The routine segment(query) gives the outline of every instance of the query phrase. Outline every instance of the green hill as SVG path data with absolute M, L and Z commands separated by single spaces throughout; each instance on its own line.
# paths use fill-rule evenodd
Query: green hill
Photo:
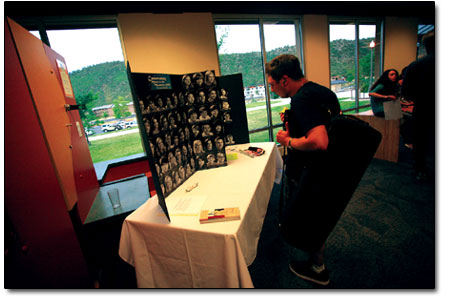
M 70 73 L 70 77 L 74 92 L 76 98 L 91 92 L 98 97 L 95 101 L 93 107 L 109 104 L 119 97 L 123 97 L 126 101 L 132 101 L 131 91 L 128 81 L 125 65 L 123 61 L 115 61 L 113 62 L 108 62 L 87 67 L 77 71 Z
M 250 52 L 248 53 L 224 54 L 220 54 L 219 56 L 221 72 L 222 75 L 229 75 L 231 74 L 242 73 L 247 75 L 243 78 L 245 88 L 246 87 L 264 84 L 263 69 L 263 65 L 262 56 L 260 52 Z M 295 46 L 286 46 L 284 47 L 278 48 L 271 51 L 267 52 L 267 57 L 269 60 L 278 55 L 284 53 L 295 53 Z
M 98 98 L 94 102 L 94 107 L 109 104 L 118 97 L 122 97 L 128 101 L 132 101 L 132 98 L 127 76 L 124 61 L 114 61 L 91 66 L 69 73 L 76 98 L 89 93 L 97 94 Z M 244 85 L 245 87 L 263 84 L 263 64 L 260 52 L 251 52 L 249 53 L 225 54 L 220 54 L 219 57 L 222 75 L 241 73 L 246 74 L 244 78 Z M 355 72 L 354 59 L 355 55 L 354 46 L 354 41 L 346 40 L 336 40 L 331 42 L 330 47 L 330 52 L 331 76 L 343 76 L 349 81 L 353 80 Z M 364 39 L 360 41 L 361 45 L 360 50 L 360 70 L 361 74 L 369 74 L 370 64 L 370 49 L 364 45 L 368 45 L 371 39 Z M 267 58 L 270 59 L 282 53 L 295 53 L 295 48 L 292 46 L 286 46 L 267 52 Z

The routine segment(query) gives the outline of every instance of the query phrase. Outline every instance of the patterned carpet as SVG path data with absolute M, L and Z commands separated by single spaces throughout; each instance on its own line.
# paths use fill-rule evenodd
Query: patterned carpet
M 336 227 L 328 238 L 325 250 L 325 262 L 330 272 L 331 283 L 324 289 L 435 289 L 435 187 L 433 179 L 426 182 L 419 182 L 412 176 L 411 161 L 408 153 L 400 152 L 401 158 L 398 164 L 376 159 L 372 161 Z M 303 289 L 323 287 L 305 281 L 292 274 L 288 268 L 289 261 L 293 259 L 302 260 L 307 258 L 306 254 L 290 246 L 284 242 L 279 233 L 277 216 L 280 186 L 275 184 L 258 245 L 258 254 L 254 262 L 249 268 L 255 288 L 294 288 Z

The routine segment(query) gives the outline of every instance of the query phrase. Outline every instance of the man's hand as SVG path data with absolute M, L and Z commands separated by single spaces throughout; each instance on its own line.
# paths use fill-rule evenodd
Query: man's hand
M 324 151 L 327 149 L 329 140 L 326 128 L 323 124 L 310 129 L 305 136 L 298 138 L 293 138 L 291 142 L 291 148 L 302 151 Z M 277 134 L 276 139 L 282 146 L 288 146 L 291 137 L 288 129 L 287 131 L 280 130 Z
M 284 146 L 288 146 L 289 138 L 290 140 L 290 135 L 289 131 L 288 122 L 286 124 L 286 131 L 282 130 L 279 130 L 276 137 L 277 142 Z

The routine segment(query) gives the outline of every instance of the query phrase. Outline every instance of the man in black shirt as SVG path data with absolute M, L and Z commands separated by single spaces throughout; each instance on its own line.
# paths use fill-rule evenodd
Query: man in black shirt
M 414 102 L 413 117 L 413 151 L 415 176 L 419 180 L 424 180 L 429 176 L 434 174 L 435 157 L 435 40 L 434 33 L 430 33 L 424 36 L 423 42 L 425 46 L 427 54 L 425 57 L 411 63 L 406 69 L 402 87 L 402 94 L 406 99 Z M 427 166 L 427 158 L 432 162 Z M 428 171 L 426 167 L 430 168 Z
M 328 146 L 328 135 L 327 131 L 331 116 L 341 113 L 339 103 L 335 94 L 327 88 L 307 80 L 304 76 L 298 58 L 292 55 L 279 55 L 266 65 L 266 72 L 271 91 L 282 97 L 291 97 L 291 107 L 286 121 L 284 115 L 281 116 L 286 125 L 286 130 L 279 130 L 276 139 L 282 145 L 288 147 L 288 153 L 286 165 L 286 174 L 288 185 L 288 203 L 281 226 L 282 235 L 288 242 L 296 247 L 307 251 L 310 255 L 310 260 L 306 262 L 292 261 L 289 266 L 291 271 L 299 277 L 326 286 L 329 282 L 329 275 L 323 261 L 325 241 L 329 233 L 320 226 L 316 226 L 317 223 L 326 222 L 320 208 L 321 199 L 317 199 L 325 195 L 319 191 L 327 186 L 321 186 L 322 177 L 326 176 L 326 168 L 323 157 Z

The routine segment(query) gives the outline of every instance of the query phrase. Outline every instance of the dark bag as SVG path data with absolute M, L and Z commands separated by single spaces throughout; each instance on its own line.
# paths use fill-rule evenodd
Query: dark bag
M 340 115 L 331 118 L 328 130 L 329 145 L 324 156 L 324 160 L 319 164 L 312 167 L 305 168 L 298 182 L 287 182 L 288 186 L 286 194 L 286 204 L 281 223 L 281 233 L 285 240 L 295 247 L 309 252 L 318 250 L 324 243 L 335 226 L 351 198 L 376 151 L 381 140 L 381 134 L 367 123 L 355 117 L 344 115 Z

